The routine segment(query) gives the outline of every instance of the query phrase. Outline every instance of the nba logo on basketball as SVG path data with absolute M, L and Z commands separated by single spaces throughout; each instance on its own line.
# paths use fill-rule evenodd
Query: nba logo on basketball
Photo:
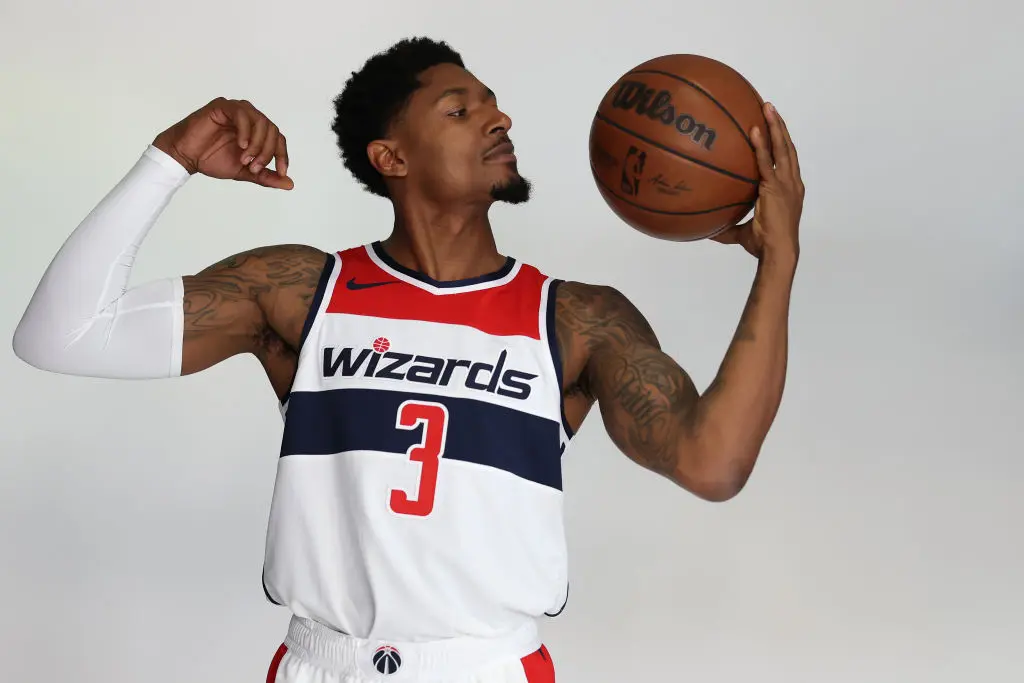
M 377 649 L 373 656 L 373 662 L 375 667 L 378 672 L 385 675 L 394 674 L 401 666 L 401 657 L 399 652 L 392 646 L 386 645 Z

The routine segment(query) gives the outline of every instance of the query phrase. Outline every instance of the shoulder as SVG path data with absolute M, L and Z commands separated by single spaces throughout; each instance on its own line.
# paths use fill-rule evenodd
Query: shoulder
M 317 278 L 332 255 L 319 248 L 298 244 L 280 244 L 256 248 L 249 253 L 266 269 L 269 276 L 288 279 L 288 276 L 296 276 L 300 274 L 311 275 L 315 272 Z
M 656 337 L 647 320 L 635 305 L 619 290 L 611 286 L 571 281 L 561 282 L 556 291 L 556 324 L 560 333 L 591 350 L 599 346 L 611 344 L 625 344 L 636 341 L 657 342 Z
M 306 270 L 313 267 L 323 268 L 329 255 L 321 249 L 301 244 L 277 244 L 258 247 L 234 254 L 215 263 L 200 271 L 199 276 L 209 273 L 232 271 L 247 271 L 254 275 L 259 274 L 280 276 L 284 271 L 293 272 L 296 268 Z
M 567 281 L 560 283 L 556 291 L 554 327 L 567 387 L 577 387 L 586 395 L 596 399 L 601 377 L 610 368 L 620 367 L 621 359 L 635 355 L 638 350 L 659 349 L 660 344 L 649 323 L 632 302 L 619 290 L 611 286 Z
M 617 289 L 611 286 L 567 280 L 559 282 L 557 299 L 560 306 L 591 311 L 602 310 L 629 302 L 625 296 Z
M 314 247 L 296 244 L 280 244 L 253 249 L 253 257 L 257 259 L 260 279 L 266 289 L 258 298 L 265 311 L 273 318 L 280 317 L 283 310 L 288 318 L 295 314 L 306 315 L 324 281 L 325 272 L 333 265 L 333 254 Z

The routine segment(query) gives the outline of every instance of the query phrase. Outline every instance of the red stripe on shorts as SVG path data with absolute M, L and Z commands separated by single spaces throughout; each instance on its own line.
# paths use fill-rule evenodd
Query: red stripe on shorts
M 528 683 L 555 683 L 555 673 L 552 660 L 546 646 L 542 645 L 539 650 L 521 659 L 522 663 Z
M 287 651 L 286 645 L 281 644 L 274 656 L 270 665 L 267 676 L 267 683 L 275 683 L 279 667 L 282 660 Z

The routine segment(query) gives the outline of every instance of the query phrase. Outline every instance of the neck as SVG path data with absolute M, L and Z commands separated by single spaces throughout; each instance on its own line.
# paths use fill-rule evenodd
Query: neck
M 507 259 L 498 252 L 488 217 L 489 204 L 470 206 L 454 209 L 449 206 L 443 207 L 424 202 L 408 203 L 395 201 L 395 222 L 392 233 L 382 244 L 389 256 L 403 266 L 421 273 L 436 281 L 454 281 L 481 276 L 499 270 Z

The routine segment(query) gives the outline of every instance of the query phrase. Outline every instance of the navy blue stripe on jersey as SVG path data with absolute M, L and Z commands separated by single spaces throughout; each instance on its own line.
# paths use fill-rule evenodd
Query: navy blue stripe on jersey
M 291 394 L 282 442 L 281 457 L 299 454 L 332 454 L 356 450 L 365 450 L 404 454 L 422 440 L 423 426 L 411 430 L 395 428 L 399 407 L 405 401 L 418 400 L 446 405 L 449 418 L 443 458 L 498 468 L 539 484 L 562 490 L 559 426 L 558 422 L 501 406 L 470 399 L 370 389 L 337 389 L 317 392 L 298 391 Z
M 448 281 L 442 281 L 436 280 L 422 273 L 403 266 L 387 254 L 378 240 L 370 245 L 376 255 L 390 268 L 406 276 L 438 288 L 450 288 L 467 286 L 485 283 L 499 280 L 507 276 L 512 270 L 516 262 L 513 258 L 507 257 L 504 265 L 497 271 L 477 277 Z
M 556 371 L 558 391 L 561 397 L 560 404 L 562 426 L 568 438 L 572 439 L 574 434 L 572 429 L 569 425 L 565 412 L 563 384 L 563 360 L 560 353 L 557 339 L 556 306 L 557 289 L 563 280 L 553 279 L 549 285 L 547 297 L 546 324 L 546 331 L 550 351 Z

